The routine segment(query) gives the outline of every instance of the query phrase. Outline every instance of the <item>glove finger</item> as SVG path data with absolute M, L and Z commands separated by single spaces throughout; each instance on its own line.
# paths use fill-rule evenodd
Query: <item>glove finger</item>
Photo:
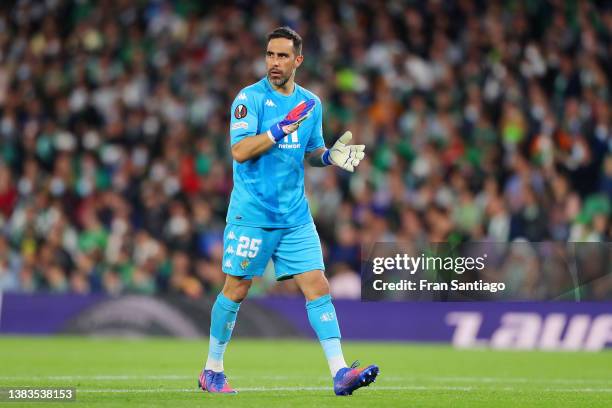
M 308 113 L 301 118 L 296 121 L 295 124 L 299 125 L 311 115 L 312 111 L 312 108 Z
M 299 124 L 293 123 L 295 124 L 290 124 L 282 127 L 282 129 L 285 134 L 286 135 L 290 134 L 297 130 L 299 128 Z
M 350 164 L 346 164 L 343 166 L 343 170 L 344 169 L 350 172 L 354 172 L 354 165 L 353 167 L 352 163 L 348 163 Z
M 354 159 L 351 161 L 351 165 L 355 167 L 357 167 L 359 165 L 360 161 L 359 159 Z
M 337 142 L 344 143 L 342 144 L 347 144 L 352 138 L 352 134 L 350 131 L 346 131 L 338 140 Z
M 365 150 L 365 145 L 350 145 L 351 151 L 361 152 Z
M 316 103 L 315 99 L 310 99 L 305 102 L 306 105 L 306 109 L 309 110 L 313 109 Z
M 309 100 L 301 102 L 297 105 L 289 112 L 285 118 L 285 120 L 289 121 L 294 122 L 306 116 L 311 112 L 314 107 L 315 103 L 315 99 L 309 99 Z
M 359 160 L 361 160 L 365 157 L 365 153 L 362 151 L 358 151 L 360 152 L 351 152 L 351 157 L 353 157 Z

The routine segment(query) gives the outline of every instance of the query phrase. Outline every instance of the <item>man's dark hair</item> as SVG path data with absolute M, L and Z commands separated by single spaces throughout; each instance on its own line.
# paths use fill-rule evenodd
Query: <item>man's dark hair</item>
M 273 39 L 278 38 L 284 38 L 289 39 L 293 41 L 293 47 L 295 55 L 301 55 L 302 49 L 302 39 L 300 35 L 294 30 L 287 26 L 279 27 L 268 34 L 267 39 L 268 42 Z

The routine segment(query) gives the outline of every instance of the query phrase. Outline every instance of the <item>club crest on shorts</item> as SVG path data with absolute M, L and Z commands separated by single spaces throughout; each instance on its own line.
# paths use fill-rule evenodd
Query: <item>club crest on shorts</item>
M 246 270 L 248 267 L 250 263 L 251 262 L 247 259 L 244 259 L 240 264 L 240 266 L 242 270 Z
M 247 116 L 247 109 L 245 105 L 241 104 L 235 108 L 234 115 L 236 119 L 241 119 Z

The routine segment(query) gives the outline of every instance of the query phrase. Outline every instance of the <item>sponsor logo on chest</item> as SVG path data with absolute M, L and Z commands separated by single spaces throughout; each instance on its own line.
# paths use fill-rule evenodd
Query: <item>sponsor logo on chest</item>
M 278 148 L 283 149 L 297 149 L 301 148 L 301 144 L 299 141 L 298 133 L 297 129 L 296 131 L 286 136 L 277 144 Z

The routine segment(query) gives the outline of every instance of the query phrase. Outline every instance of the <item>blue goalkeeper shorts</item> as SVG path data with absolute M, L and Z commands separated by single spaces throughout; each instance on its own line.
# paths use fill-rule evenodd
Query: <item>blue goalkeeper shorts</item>
M 313 270 L 324 270 L 323 257 L 319 237 L 313 222 L 290 228 L 265 228 L 227 224 L 224 233 L 224 254 L 222 264 L 222 270 L 227 274 L 243 277 L 249 279 L 255 276 L 262 276 L 269 260 L 272 259 L 275 269 L 275 276 L 277 280 L 288 279 L 295 275 Z

